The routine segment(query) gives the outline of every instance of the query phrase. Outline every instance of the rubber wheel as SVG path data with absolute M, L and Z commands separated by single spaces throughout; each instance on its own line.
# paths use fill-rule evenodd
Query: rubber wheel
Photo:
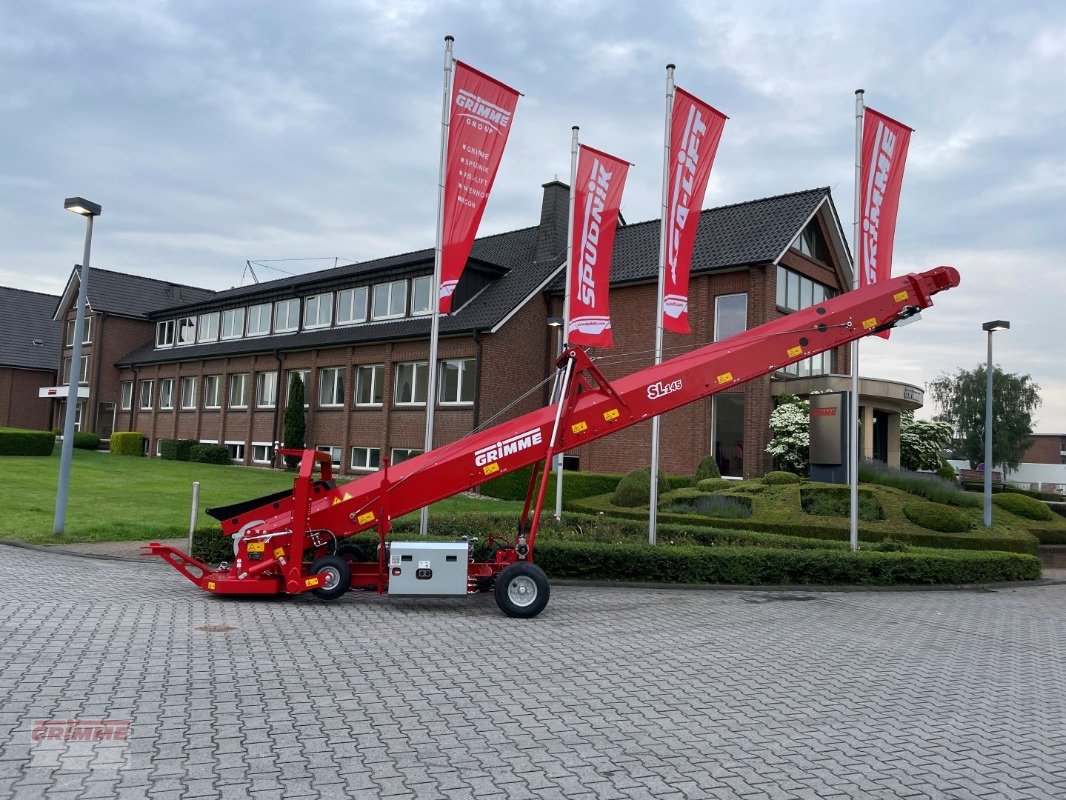
M 546 607 L 550 593 L 550 585 L 544 571 L 534 564 L 526 562 L 517 562 L 504 569 L 496 579 L 495 596 L 499 608 L 508 616 L 519 618 L 531 618 L 536 616 Z
M 364 562 L 368 560 L 366 553 L 363 547 L 357 544 L 346 544 L 337 548 L 336 555 L 344 559 L 349 562 Z
M 312 590 L 313 594 L 321 600 L 335 600 L 347 592 L 350 586 L 351 576 L 350 567 L 345 559 L 336 555 L 319 558 L 312 564 L 308 575 L 320 575 L 323 580 L 323 586 Z

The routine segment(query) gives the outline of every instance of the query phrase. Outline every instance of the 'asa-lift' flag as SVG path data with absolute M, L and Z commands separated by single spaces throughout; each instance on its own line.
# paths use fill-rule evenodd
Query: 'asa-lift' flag
M 453 293 L 469 256 L 506 144 L 518 98 L 519 92 L 457 60 L 453 83 L 447 153 L 442 229 L 441 282 L 438 304 L 440 313 L 447 314 L 451 311 Z
M 663 287 L 663 328 L 678 333 L 690 333 L 688 318 L 688 288 L 692 257 L 702 204 L 710 172 L 727 116 L 680 88 L 676 88 L 671 118 L 670 164 L 668 172 L 666 225 L 665 272 Z
M 569 294 L 569 309 L 566 339 L 568 343 L 589 346 L 609 347 L 613 344 L 608 300 L 612 254 L 621 198 L 629 166 L 628 162 L 581 144 L 579 152 L 574 190 L 573 217 L 571 221 L 571 259 L 568 290 Z
M 859 286 L 864 286 L 888 279 L 891 275 L 893 244 L 899 198 L 910 137 L 912 129 L 867 107 L 863 115 L 862 149 L 860 168 L 860 223 L 858 257 Z

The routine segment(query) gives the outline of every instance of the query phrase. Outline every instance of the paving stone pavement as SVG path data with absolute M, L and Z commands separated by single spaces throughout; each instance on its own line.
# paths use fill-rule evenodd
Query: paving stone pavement
M 1066 798 L 1066 586 L 957 592 L 845 593 L 656 590 L 556 587 L 547 610 L 534 620 L 506 619 L 489 596 L 461 599 L 391 599 L 356 593 L 330 605 L 311 598 L 236 600 L 208 596 L 161 563 L 134 564 L 4 548 L 0 553 L 0 797 L 7 798 L 542 798 L 710 798 L 760 800 L 823 798 Z M 129 721 L 128 737 L 103 742 L 34 740 L 43 721 Z

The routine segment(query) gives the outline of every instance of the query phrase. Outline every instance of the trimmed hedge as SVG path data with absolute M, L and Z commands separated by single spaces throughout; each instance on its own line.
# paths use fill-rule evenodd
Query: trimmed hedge
M 564 471 L 563 488 L 564 501 L 612 492 L 618 485 L 622 475 L 572 471 Z M 532 468 L 526 467 L 496 478 L 482 485 L 479 490 L 484 495 L 500 499 L 521 501 L 525 499 Z M 555 475 L 553 471 L 545 495 L 553 497 L 555 490 Z
M 160 441 L 160 458 L 164 460 L 191 461 L 191 455 L 192 447 L 198 444 L 197 440 L 181 439 L 164 439 Z
M 769 485 L 776 485 L 793 484 L 802 482 L 802 478 L 798 475 L 792 472 L 782 471 L 770 471 L 763 478 L 764 482 Z
M 903 509 L 905 516 L 913 523 L 921 527 L 936 531 L 947 533 L 961 533 L 971 530 L 971 520 L 968 514 L 958 509 L 948 505 L 926 501 L 915 501 L 905 505 Z
M 650 501 L 651 468 L 647 467 L 633 471 L 624 476 L 618 484 L 613 496 L 613 502 L 617 505 L 626 507 L 647 506 Z M 662 495 L 671 490 L 662 472 L 658 473 L 657 480 L 658 495 Z
M 763 548 L 711 548 L 692 546 L 667 547 L 632 544 L 608 545 L 595 543 L 537 542 L 534 560 L 553 578 L 575 578 L 641 582 L 752 584 L 848 584 L 871 585 L 911 584 L 969 584 L 1040 579 L 1040 563 L 1034 556 L 1013 553 L 964 551 L 900 552 L 821 550 L 783 550 Z
M 0 428 L 0 455 L 25 456 L 50 456 L 54 450 L 55 436 L 51 431 L 38 431 L 10 428 Z
M 233 558 L 232 538 L 224 534 L 219 526 L 210 526 L 195 529 L 193 533 L 191 556 L 207 563 L 216 564 L 222 561 L 232 562 Z
M 805 513 L 817 516 L 850 517 L 850 490 L 846 487 L 811 486 L 800 489 L 801 507 Z M 858 519 L 865 521 L 879 521 L 885 519 L 884 509 L 873 493 L 862 488 L 858 493 L 859 504 Z
M 722 477 L 716 461 L 713 455 L 707 455 L 700 460 L 695 473 L 695 480 L 697 484 L 703 480 Z
M 115 432 L 110 435 L 109 446 L 111 455 L 136 456 L 141 456 L 143 448 L 143 435 L 138 432 Z
M 1022 518 L 1039 521 L 1054 521 L 1054 516 L 1048 506 L 1039 500 L 1021 494 L 1004 492 L 992 496 L 992 503 Z
M 721 490 L 728 489 L 734 486 L 736 482 L 721 478 L 707 478 L 697 482 L 696 487 L 699 491 L 711 493 Z
M 91 450 L 95 451 L 99 448 L 101 440 L 99 436 L 91 432 L 75 431 L 73 439 L 73 447 L 81 449 Z
M 195 444 L 190 447 L 189 460 L 193 462 L 213 464 L 231 464 L 228 448 L 224 445 L 212 444 Z

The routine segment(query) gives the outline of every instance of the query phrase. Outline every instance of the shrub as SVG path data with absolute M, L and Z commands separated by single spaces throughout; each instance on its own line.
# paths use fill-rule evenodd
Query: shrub
M 563 496 L 565 501 L 613 492 L 618 484 L 622 475 L 572 471 L 565 471 L 563 481 Z M 521 501 L 525 499 L 532 468 L 526 467 L 499 477 L 482 485 L 479 490 L 484 495 L 501 499 Z M 546 496 L 554 498 L 555 486 L 555 476 L 553 472 L 549 479 Z
M 215 464 L 230 464 L 229 450 L 225 445 L 210 444 L 195 444 L 190 449 L 190 456 L 189 460 L 193 462 Z
M 763 477 L 764 483 L 770 485 L 799 484 L 802 480 L 800 476 L 792 472 L 782 471 L 771 471 Z
M 981 497 L 964 491 L 953 483 L 937 476 L 917 473 L 890 467 L 880 462 L 863 462 L 859 468 L 859 481 L 889 486 L 922 496 L 935 503 L 943 503 L 956 506 L 977 508 L 981 506 Z
M 805 513 L 817 516 L 850 517 L 850 490 L 843 487 L 811 487 L 800 490 L 801 507 Z M 869 490 L 859 490 L 859 500 L 858 519 L 865 521 L 879 521 L 885 519 L 884 511 L 879 501 Z
M 892 538 L 887 538 L 873 545 L 870 549 L 879 552 L 906 552 L 910 549 L 908 545 Z
M 111 434 L 109 442 L 110 453 L 114 455 L 135 456 L 142 456 L 143 436 L 140 432 L 115 432 Z
M 647 467 L 633 471 L 624 476 L 615 489 L 613 501 L 616 505 L 626 507 L 647 506 L 650 501 L 650 491 L 651 469 Z M 670 490 L 663 473 L 659 472 L 657 478 L 658 492 L 661 496 Z
M 699 491 L 709 493 L 733 487 L 736 482 L 720 478 L 707 478 L 697 482 L 696 487 Z
M 181 439 L 164 439 L 160 441 L 160 457 L 164 460 L 190 461 L 192 448 L 199 443 L 195 440 Z
M 1054 521 L 1054 516 L 1048 506 L 1038 500 L 1016 493 L 998 493 L 991 498 L 993 503 L 1009 512 L 1030 520 L 1045 521 Z
M 231 537 L 224 534 L 219 526 L 209 526 L 195 529 L 193 533 L 191 556 L 207 563 L 216 564 L 222 561 L 233 562 L 233 541 Z
M 913 501 L 905 505 L 903 509 L 905 516 L 913 523 L 923 528 L 946 533 L 967 532 L 971 527 L 971 519 L 969 514 L 959 509 L 944 504 L 925 501 Z
M 51 456 L 55 441 L 55 435 L 47 431 L 37 431 L 9 428 L 0 428 L 0 455 L 45 456 Z
M 1004 492 L 1020 494 L 1029 497 L 1039 500 L 1054 502 L 1060 502 L 1064 499 L 1063 495 L 1051 492 L 1035 491 L 1029 490 L 1007 484 L 1003 489 Z
M 695 481 L 698 483 L 703 480 L 711 478 L 720 478 L 722 477 L 716 461 L 713 455 L 706 455 L 698 464 L 695 475 Z
M 946 461 L 942 461 L 940 467 L 936 472 L 937 476 L 953 484 L 957 483 L 957 474 L 953 466 Z
M 73 447 L 81 449 L 91 450 L 95 451 L 99 448 L 101 440 L 99 436 L 91 432 L 75 431 L 73 439 Z

